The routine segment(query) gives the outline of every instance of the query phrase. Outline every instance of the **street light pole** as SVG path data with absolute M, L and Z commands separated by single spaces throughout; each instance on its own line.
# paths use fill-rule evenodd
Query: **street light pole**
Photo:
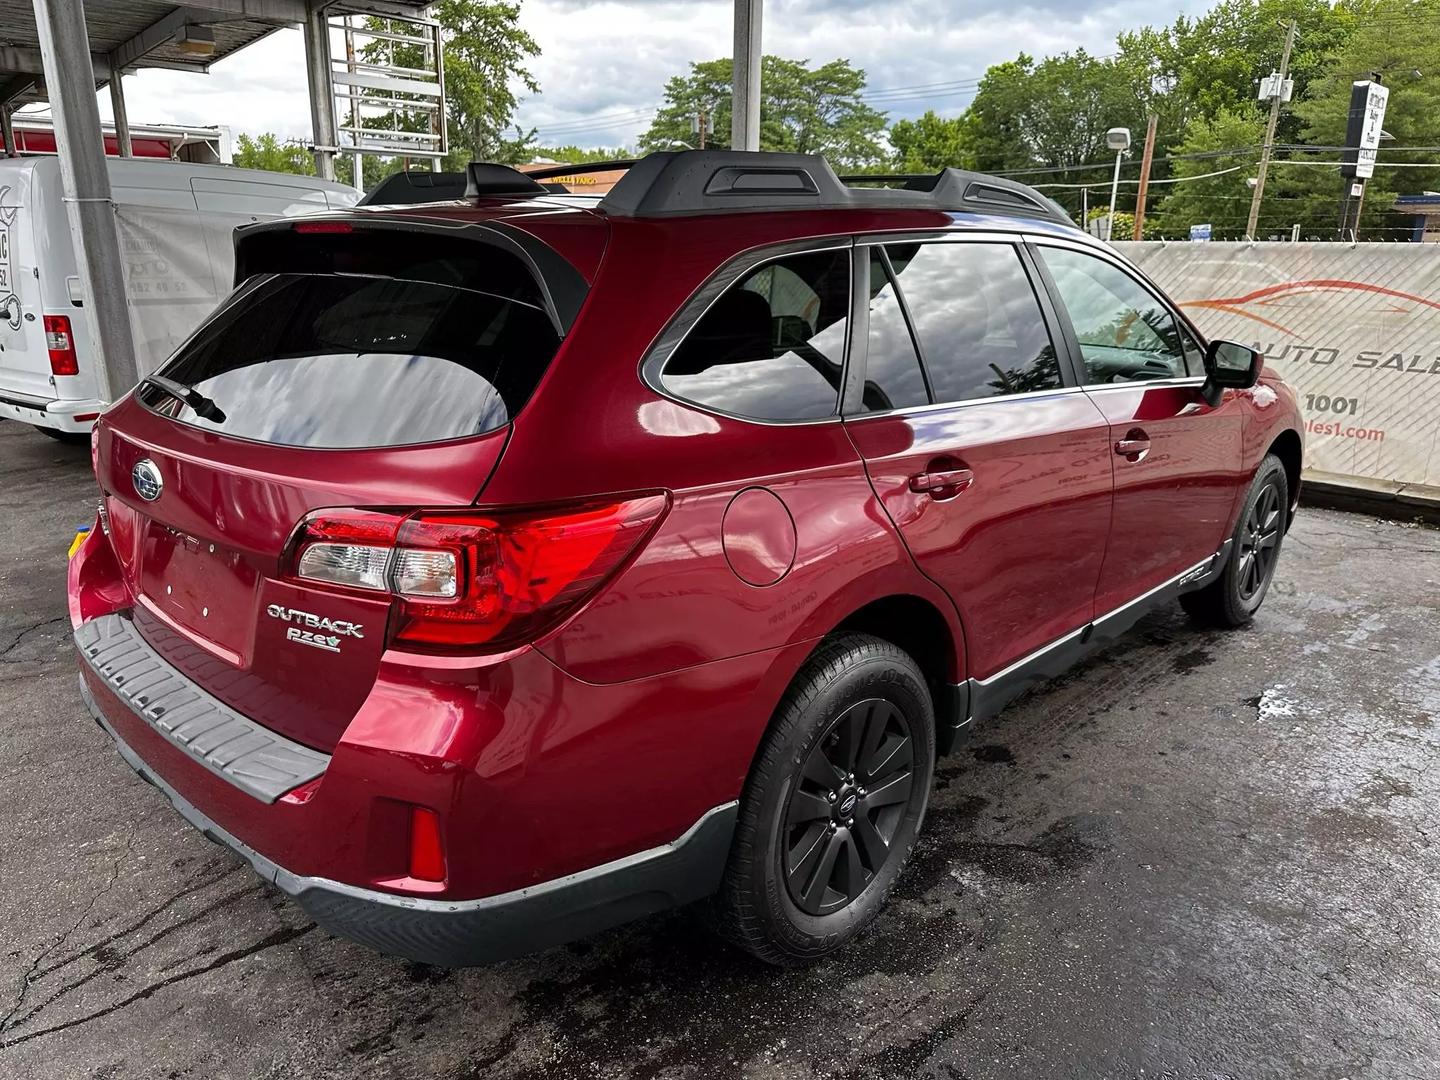
M 1115 211 L 1115 205 L 1118 195 L 1118 185 L 1120 170 L 1124 152 L 1129 148 L 1131 141 L 1131 134 L 1128 128 L 1116 127 L 1108 130 L 1106 134 L 1106 143 L 1108 148 L 1116 151 L 1116 160 L 1109 203 L 1105 241 L 1114 242 L 1113 230 Z
M 1279 84 L 1275 86 L 1265 135 L 1247 224 L 1246 237 L 1253 240 L 1258 230 L 1258 219 L 1280 111 L 1284 95 L 1284 85 L 1287 78 L 1292 51 L 1297 32 L 1297 22 L 1293 18 L 1289 22 L 1279 74 Z

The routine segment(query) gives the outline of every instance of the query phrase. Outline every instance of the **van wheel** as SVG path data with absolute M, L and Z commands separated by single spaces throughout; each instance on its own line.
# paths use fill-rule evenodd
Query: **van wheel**
M 1182 607 L 1196 621 L 1207 625 L 1234 628 L 1249 623 L 1263 602 L 1275 572 L 1285 532 L 1285 517 L 1288 506 L 1288 479 L 1283 465 L 1277 457 L 1268 454 L 1257 470 L 1242 506 L 1232 539 L 1231 554 L 1224 569 L 1216 580 L 1202 589 L 1179 597 Z
M 927 682 L 913 659 L 895 645 L 870 635 L 847 633 L 826 641 L 805 664 L 788 691 L 761 746 L 742 795 L 737 828 L 720 892 L 710 907 L 719 934 L 766 962 L 791 967 L 817 960 L 852 940 L 877 916 L 908 859 L 925 815 L 935 763 L 934 710 Z
M 68 445 L 75 445 L 88 444 L 91 436 L 87 433 L 78 433 L 61 431 L 45 427 L 35 426 L 36 430 L 50 438 Z

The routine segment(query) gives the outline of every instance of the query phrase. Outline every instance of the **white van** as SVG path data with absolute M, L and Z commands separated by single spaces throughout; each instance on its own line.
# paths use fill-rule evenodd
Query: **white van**
M 162 160 L 111 159 L 107 160 L 140 375 L 154 371 L 233 287 L 233 228 L 251 222 L 354 205 L 360 196 L 351 187 L 310 177 Z M 110 403 L 98 397 L 77 262 L 57 157 L 0 160 L 0 418 L 29 423 L 59 439 L 87 432 L 98 413 Z

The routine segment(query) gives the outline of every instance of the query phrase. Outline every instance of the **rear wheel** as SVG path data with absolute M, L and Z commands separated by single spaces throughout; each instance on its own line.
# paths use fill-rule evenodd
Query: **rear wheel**
M 713 906 L 720 934 L 766 962 L 790 966 L 816 960 L 856 937 L 878 914 L 910 854 L 925 813 L 935 760 L 933 703 L 925 679 L 912 658 L 891 643 L 863 634 L 844 634 L 826 642 L 798 673 L 758 754 L 742 798 L 736 834 L 721 891 Z
M 1263 601 L 1275 573 L 1285 530 L 1285 520 L 1288 509 L 1288 479 L 1283 464 L 1272 454 L 1262 461 L 1246 495 L 1232 539 L 1231 554 L 1225 568 L 1216 580 L 1201 590 L 1181 596 L 1180 601 L 1185 610 L 1200 623 L 1225 627 L 1238 627 L 1250 622 Z

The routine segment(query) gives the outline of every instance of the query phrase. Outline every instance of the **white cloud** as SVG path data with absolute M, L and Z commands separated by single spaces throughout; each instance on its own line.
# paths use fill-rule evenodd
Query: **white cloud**
M 770 0 L 765 17 L 765 51 L 822 61 L 844 56 L 868 72 L 871 90 L 958 81 L 982 75 L 987 66 L 1013 57 L 1022 49 L 1038 57 L 1082 47 L 1100 56 L 1112 52 L 1116 32 L 1148 23 L 1169 23 L 1180 11 L 1195 12 L 1209 5 L 1202 0 L 1163 0 L 1160 6 L 1140 0 L 1027 0 L 1019 6 L 996 0 Z M 692 61 L 730 55 L 732 4 L 727 0 L 599 0 L 524 0 L 521 19 L 543 49 L 532 65 L 544 92 L 524 99 L 517 120 L 538 128 L 546 141 L 614 145 L 634 142 L 661 100 L 665 80 Z M 307 138 L 311 130 L 300 33 L 286 29 L 221 62 L 206 76 L 147 70 L 125 80 L 131 121 L 226 125 L 238 132 L 273 131 L 286 137 Z M 929 107 L 955 114 L 969 102 L 968 90 L 945 95 L 897 98 L 879 104 L 895 117 L 917 115 Z M 101 94 L 102 110 L 108 118 L 108 94 Z

